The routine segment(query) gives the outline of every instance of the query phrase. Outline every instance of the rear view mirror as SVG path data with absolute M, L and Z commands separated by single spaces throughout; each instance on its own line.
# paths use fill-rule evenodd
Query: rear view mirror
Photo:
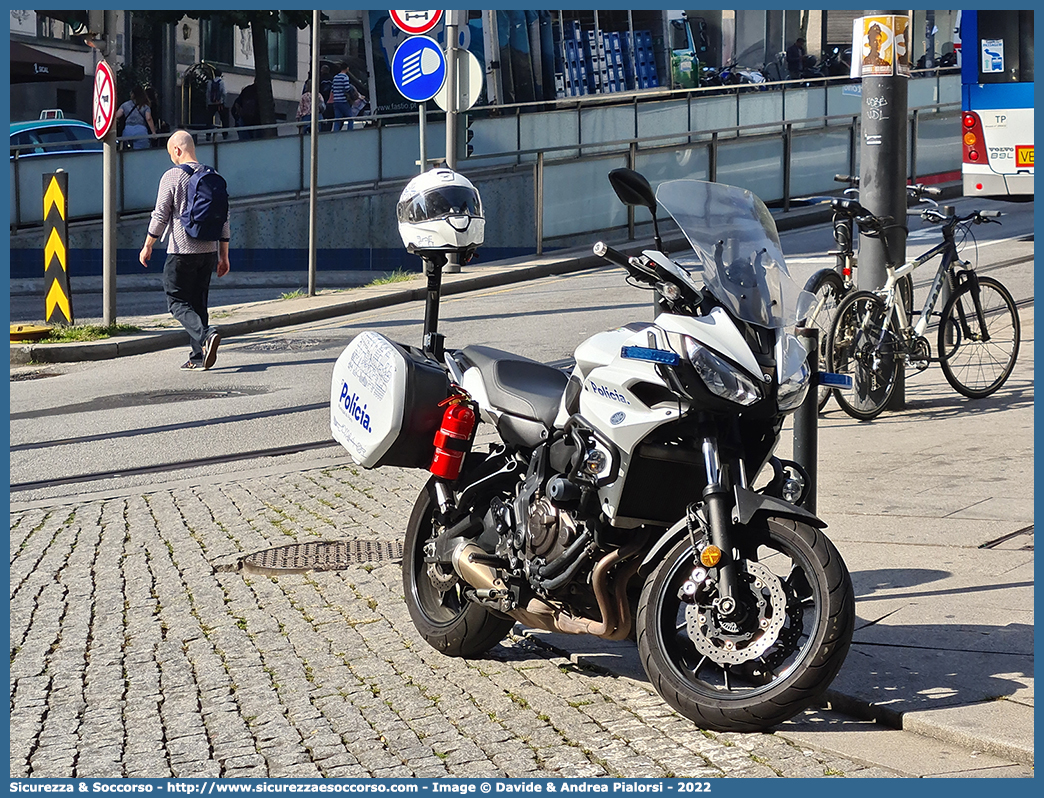
M 608 176 L 610 183 L 621 202 L 629 206 L 643 206 L 649 209 L 655 218 L 657 204 L 653 190 L 647 179 L 639 173 L 633 170 L 625 168 L 620 168 L 611 171 Z

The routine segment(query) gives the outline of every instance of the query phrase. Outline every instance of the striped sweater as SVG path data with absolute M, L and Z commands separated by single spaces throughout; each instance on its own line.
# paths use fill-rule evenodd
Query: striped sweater
M 179 219 L 187 204 L 187 190 L 191 176 L 177 165 L 165 172 L 160 181 L 156 205 L 152 213 L 148 231 L 150 235 L 158 239 L 162 237 L 168 226 L 171 225 L 172 233 L 167 244 L 167 252 L 175 254 L 200 254 L 218 251 L 218 242 L 200 240 L 190 237 L 185 231 Z M 230 221 L 226 219 L 221 235 L 221 241 L 230 241 Z M 187 165 L 194 166 L 197 162 L 191 162 Z

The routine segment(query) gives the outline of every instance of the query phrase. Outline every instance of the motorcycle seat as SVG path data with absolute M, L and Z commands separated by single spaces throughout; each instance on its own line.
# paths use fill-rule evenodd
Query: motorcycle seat
M 547 428 L 552 427 L 569 377 L 560 370 L 518 355 L 481 345 L 468 345 L 461 351 L 464 356 L 483 376 L 488 398 L 493 405 L 507 413 L 540 422 Z

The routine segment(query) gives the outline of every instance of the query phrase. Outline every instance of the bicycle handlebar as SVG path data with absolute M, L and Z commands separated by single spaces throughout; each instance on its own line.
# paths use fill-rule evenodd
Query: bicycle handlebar
M 922 219 L 926 222 L 948 224 L 954 227 L 960 223 L 971 222 L 975 224 L 990 223 L 1001 223 L 995 219 L 1004 215 L 1002 212 L 994 210 L 977 210 L 963 216 L 957 216 L 951 213 L 947 214 L 933 208 L 921 212 Z
M 924 195 L 933 196 L 940 196 L 943 192 L 938 188 L 932 187 L 921 183 L 911 184 L 906 186 L 906 190 L 909 195 L 916 198 Z M 835 182 L 846 183 L 853 187 L 858 187 L 860 183 L 860 176 L 841 174 L 835 174 L 833 178 Z

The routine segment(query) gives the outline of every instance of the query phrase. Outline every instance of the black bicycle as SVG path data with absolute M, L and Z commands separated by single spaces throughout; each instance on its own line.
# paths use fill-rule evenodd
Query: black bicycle
M 886 407 L 894 391 L 900 362 L 921 371 L 937 360 L 952 388 L 970 398 L 983 398 L 997 391 L 1011 375 L 1020 347 L 1020 323 L 1016 305 L 1008 290 L 996 279 L 980 276 L 959 255 L 958 234 L 962 244 L 973 224 L 998 223 L 999 211 L 977 211 L 960 217 L 932 207 L 920 213 L 925 222 L 941 224 L 943 241 L 913 260 L 897 267 L 890 255 L 884 233 L 897 225 L 890 217 L 875 217 L 851 199 L 844 212 L 850 214 L 864 234 L 882 240 L 888 277 L 885 286 L 877 291 L 856 291 L 848 293 L 838 307 L 827 342 L 827 370 L 852 376 L 852 392 L 837 391 L 836 398 L 844 411 L 858 420 L 872 420 Z M 914 322 L 897 288 L 899 281 L 938 255 L 942 258 L 921 314 Z M 938 316 L 937 357 L 933 358 L 926 332 L 934 315 Z M 938 304 L 943 306 L 942 314 L 934 314 Z

